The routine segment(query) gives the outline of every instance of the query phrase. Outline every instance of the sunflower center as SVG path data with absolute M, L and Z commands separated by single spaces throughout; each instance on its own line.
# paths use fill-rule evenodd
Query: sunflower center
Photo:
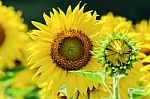
M 0 26 L 0 45 L 1 47 L 5 39 L 5 35 L 6 37 L 4 29 Z
M 63 31 L 60 33 L 58 33 L 51 46 L 51 56 L 54 61 L 57 65 L 58 66 L 66 70 L 77 70 L 83 67 L 84 66 L 86 66 L 89 61 L 91 57 L 91 53 L 90 52 L 92 49 L 92 44 L 89 38 L 89 37 L 86 36 L 82 31 L 76 30 L 70 30 L 68 31 Z
M 71 60 L 74 61 L 78 59 L 80 59 L 80 58 L 83 54 L 83 44 L 81 40 L 77 38 L 71 38 L 67 37 L 69 38 L 65 38 L 60 45 L 60 49 L 58 50 L 60 50 L 60 54 L 61 54 L 65 57 L 66 57 L 67 60 Z
M 113 66 L 121 66 L 127 63 L 129 59 L 131 51 L 130 47 L 127 45 L 125 41 L 119 40 L 114 40 L 112 41 L 107 45 L 105 50 L 106 58 Z

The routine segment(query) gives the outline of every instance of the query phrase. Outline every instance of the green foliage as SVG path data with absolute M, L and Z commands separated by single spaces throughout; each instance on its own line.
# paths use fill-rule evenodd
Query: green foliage
M 27 94 L 26 93 L 25 99 L 39 99 L 40 98 L 38 94 L 37 94 L 39 90 L 40 89 L 34 86 L 36 88 L 32 88 L 34 89 L 32 90 Z
M 81 76 L 85 77 L 94 81 L 96 81 L 101 84 L 103 84 L 105 79 L 105 75 L 104 72 L 98 71 L 69 71 L 71 72 Z
M 20 88 L 22 89 L 18 88 L 10 88 L 6 89 L 6 95 L 15 97 L 19 95 L 24 96 L 28 94 L 35 89 L 35 86 L 29 86 L 25 88 Z
M 4 81 L 8 80 L 12 78 L 16 75 L 16 73 L 24 69 L 22 66 L 19 66 L 13 69 L 7 69 L 3 72 L 5 72 L 5 76 L 1 77 L 0 80 L 0 81 Z
M 18 72 L 21 72 L 25 70 L 26 69 L 22 66 L 16 66 L 16 68 L 12 69 L 7 69 L 3 72 L 5 72 L 5 75 L 0 78 L 0 82 L 2 87 L 4 87 L 3 92 L 4 92 L 3 94 L 5 95 L 6 99 L 17 99 L 15 98 L 19 96 L 23 98 L 20 99 L 39 99 L 38 91 L 39 89 L 38 90 L 37 86 L 30 84 L 24 87 L 13 87 L 13 85 L 11 85 L 14 77 L 15 77 Z
M 137 89 L 131 88 L 129 88 L 128 91 L 130 98 L 131 99 L 142 99 L 142 97 L 147 96 L 147 94 L 145 88 L 141 87 L 142 88 L 135 88 Z
M 67 96 L 67 89 L 65 85 L 61 87 L 59 91 L 59 92 L 65 94 L 63 95 Z

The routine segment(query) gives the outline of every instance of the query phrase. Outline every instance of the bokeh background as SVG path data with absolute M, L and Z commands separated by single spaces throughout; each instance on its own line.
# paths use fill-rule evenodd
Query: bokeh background
M 45 12 L 48 15 L 51 10 L 52 12 L 52 8 L 55 8 L 60 7 L 65 13 L 68 6 L 68 5 L 72 5 L 73 8 L 77 5 L 79 1 L 82 1 L 82 4 L 87 3 L 86 7 L 85 5 L 85 10 L 96 10 L 100 16 L 105 14 L 110 11 L 112 11 L 115 15 L 119 15 L 125 17 L 129 20 L 132 20 L 134 24 L 138 22 L 143 19 L 149 19 L 150 17 L 150 0 L 2 0 L 5 5 L 15 7 L 16 10 L 20 10 L 23 12 L 23 16 L 25 20 L 25 23 L 28 24 L 29 28 L 32 29 L 34 28 L 31 23 L 32 19 L 33 20 L 41 22 L 44 22 L 42 14 Z

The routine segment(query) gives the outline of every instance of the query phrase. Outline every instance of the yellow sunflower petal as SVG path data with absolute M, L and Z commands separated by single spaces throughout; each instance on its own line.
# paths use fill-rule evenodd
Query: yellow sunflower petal
M 150 70 L 150 64 L 147 65 L 142 68 L 141 67 L 141 71 L 143 71 Z
M 50 24 L 51 20 L 49 16 L 47 16 L 44 12 L 43 16 L 47 26 L 50 27 L 51 26 L 51 22 Z
M 66 81 L 67 93 L 68 97 L 74 96 L 76 89 L 75 85 L 76 87 L 76 76 L 74 74 L 68 73 L 67 76 Z
M 38 29 L 49 32 L 49 29 L 47 28 L 48 27 L 38 22 L 32 21 L 32 24 L 38 28 Z

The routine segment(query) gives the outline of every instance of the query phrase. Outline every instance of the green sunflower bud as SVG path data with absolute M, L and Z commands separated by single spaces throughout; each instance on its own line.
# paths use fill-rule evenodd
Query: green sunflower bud
M 129 69 L 133 68 L 133 66 L 132 66 L 135 61 L 137 61 L 136 58 L 137 54 L 138 56 L 137 52 L 136 41 L 135 43 L 134 39 L 128 37 L 127 34 L 115 33 L 114 32 L 110 35 L 109 35 L 101 41 L 98 41 L 98 48 L 95 49 L 92 53 L 95 57 L 96 59 L 97 57 L 98 62 L 102 64 L 105 69 L 105 71 L 109 73 L 110 76 L 113 76 L 122 74 L 126 74 L 126 70 Z

